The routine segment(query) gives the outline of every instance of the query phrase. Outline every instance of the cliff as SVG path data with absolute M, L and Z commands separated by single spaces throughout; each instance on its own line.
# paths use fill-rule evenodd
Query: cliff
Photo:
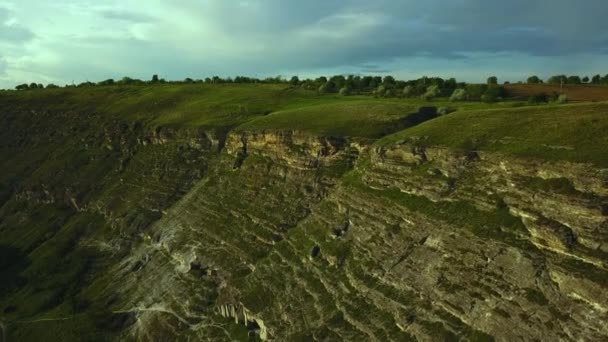
M 0 322 L 7 341 L 50 340 L 421 340 L 600 340 L 608 338 L 608 300 L 604 294 L 608 287 L 608 172 L 600 157 L 581 160 L 587 144 L 600 144 L 606 136 L 595 135 L 571 144 L 578 156 L 562 149 L 547 157 L 482 146 L 463 148 L 435 142 L 432 137 L 450 134 L 439 124 L 459 119 L 459 113 L 437 118 L 377 141 L 374 137 L 316 132 L 305 129 L 265 129 L 256 125 L 204 127 L 159 125 L 103 113 L 46 109 L 42 106 L 3 108 L 0 148 L 3 157 L 0 183 Z

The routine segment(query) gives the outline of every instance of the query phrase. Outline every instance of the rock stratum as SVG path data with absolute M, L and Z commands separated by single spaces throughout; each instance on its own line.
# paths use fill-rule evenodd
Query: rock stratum
M 493 341 L 598 341 L 608 339 L 608 171 L 589 163 L 536 159 L 480 150 L 459 150 L 424 144 L 413 138 L 380 145 L 369 139 L 311 134 L 292 130 L 254 131 L 226 129 L 155 127 L 68 110 L 57 112 L 21 108 L 3 111 L 0 147 L 4 158 L 0 192 L 0 274 L 0 319 L 4 341 L 82 340 L 167 341 L 171 340 L 370 341 Z

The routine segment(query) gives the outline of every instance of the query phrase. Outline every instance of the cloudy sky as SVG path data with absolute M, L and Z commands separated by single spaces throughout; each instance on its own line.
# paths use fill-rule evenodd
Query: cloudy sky
M 520 80 L 531 74 L 546 76 L 557 73 L 589 75 L 608 73 L 608 0 L 292 0 L 24 0 L 0 0 L 0 87 L 10 87 L 23 82 L 55 83 L 62 84 L 127 76 L 148 79 L 154 72 L 168 79 L 199 78 L 216 75 L 225 76 L 245 75 L 260 77 L 297 74 L 303 77 L 341 73 L 364 74 L 392 74 L 401 78 L 412 78 L 424 75 L 451 76 L 468 81 L 479 81 L 494 73 L 502 80 Z

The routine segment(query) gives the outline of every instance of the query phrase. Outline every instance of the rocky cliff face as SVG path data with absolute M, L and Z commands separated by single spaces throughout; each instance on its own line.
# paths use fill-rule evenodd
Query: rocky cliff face
M 405 142 L 382 147 L 344 137 L 319 137 L 297 132 L 210 132 L 199 130 L 154 129 L 110 123 L 98 136 L 78 136 L 73 140 L 109 155 L 105 160 L 95 151 L 86 165 L 109 165 L 106 172 L 91 180 L 80 171 L 67 172 L 66 181 L 31 176 L 26 183 L 13 185 L 2 210 L 2 234 L 7 234 L 19 227 L 17 205 L 27 203 L 29 209 L 67 207 L 64 220 L 58 223 L 58 233 L 91 215 L 98 217 L 97 229 L 87 229 L 69 238 L 71 249 L 93 253 L 93 263 L 79 274 L 87 279 L 44 306 L 50 317 L 70 319 L 84 327 L 108 333 L 108 338 L 144 340 L 230 339 L 295 340 L 494 340 L 601 340 L 607 338 L 608 300 L 604 294 L 608 286 L 608 173 L 591 165 L 547 162 L 477 151 L 459 152 Z M 27 322 L 27 311 L 17 301 L 37 293 L 35 289 L 18 291 L 19 282 L 8 292 L 0 292 L 9 337 L 26 338 L 32 329 L 41 329 L 41 323 Z M 44 238 L 52 242 L 61 236 L 51 235 Z M 68 311 L 68 298 L 77 298 Z

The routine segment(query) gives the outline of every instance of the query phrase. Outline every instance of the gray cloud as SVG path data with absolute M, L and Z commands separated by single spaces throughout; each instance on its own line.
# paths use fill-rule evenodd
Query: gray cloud
M 19 43 L 24 43 L 34 38 L 34 34 L 28 29 L 17 24 L 9 24 L 10 15 L 9 10 L 5 8 L 0 8 L 0 42 Z
M 7 64 L 3 57 L 1 55 L 0 58 L 0 76 L 2 76 L 6 75 Z
M 104 18 L 108 19 L 117 20 L 136 23 L 144 23 L 151 22 L 155 20 L 155 18 L 146 14 L 128 11 L 120 10 L 103 10 L 99 12 Z

